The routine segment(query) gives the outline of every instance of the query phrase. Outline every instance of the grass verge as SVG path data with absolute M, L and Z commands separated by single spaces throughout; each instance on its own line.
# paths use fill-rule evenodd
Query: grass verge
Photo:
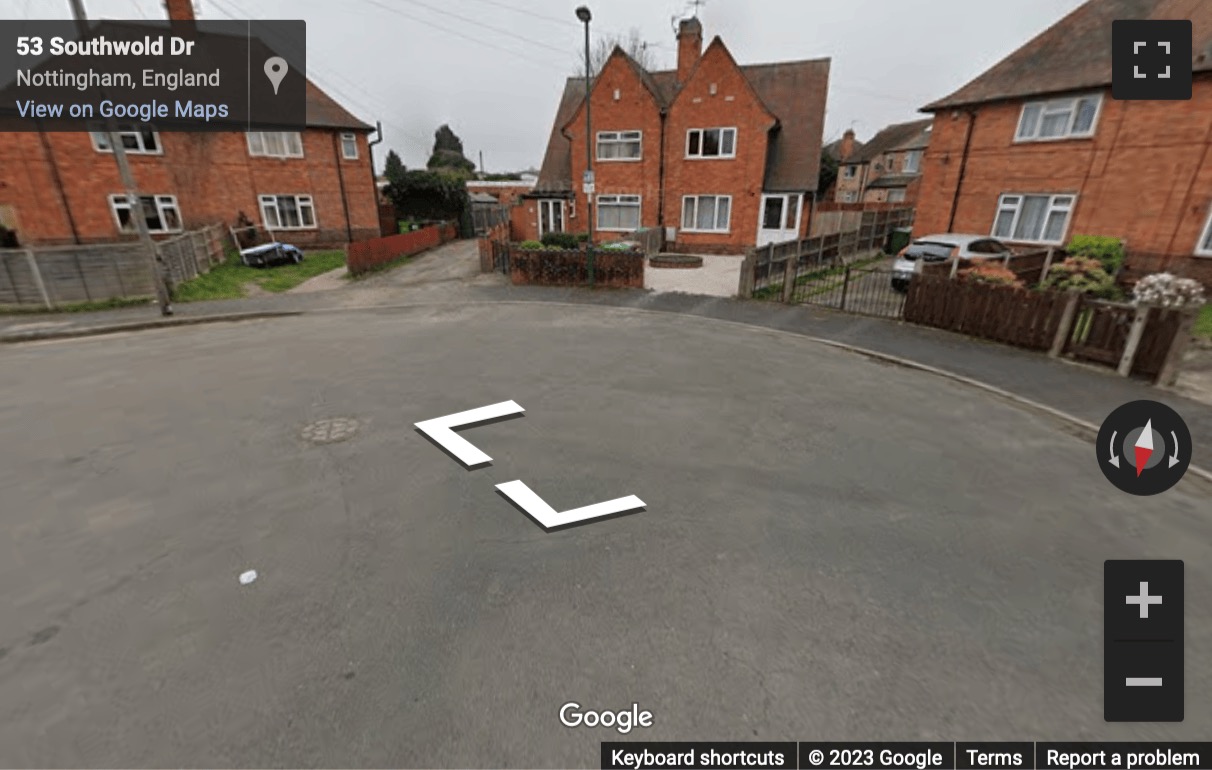
M 317 251 L 307 253 L 300 264 L 286 264 L 268 268 L 254 268 L 243 265 L 237 253 L 229 254 L 226 262 L 214 268 L 208 273 L 177 286 L 174 295 L 174 301 L 181 302 L 240 298 L 246 296 L 246 286 L 252 284 L 271 294 L 285 292 L 318 275 L 341 267 L 346 263 L 343 251 Z
M 1194 326 L 1194 336 L 1199 337 L 1212 339 L 1212 303 L 1208 303 L 1202 308 Z

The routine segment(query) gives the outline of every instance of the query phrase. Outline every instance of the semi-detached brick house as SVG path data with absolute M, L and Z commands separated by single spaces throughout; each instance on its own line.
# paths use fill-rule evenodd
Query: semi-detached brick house
M 1125 238 L 1129 256 L 1127 278 L 1166 268 L 1212 284 L 1212 3 L 1198 0 L 1094 0 L 1083 5 L 955 93 L 923 108 L 934 115 L 932 137 L 926 158 L 915 224 L 916 232 L 978 232 L 1022 243 L 1063 244 L 1075 233 Z M 1115 101 L 1111 95 L 1111 23 L 1117 19 L 1190 19 L 1193 23 L 1193 98 L 1189 101 Z
M 930 141 L 932 120 L 926 119 L 905 123 L 893 124 L 884 128 L 865 144 L 855 143 L 853 131 L 848 130 L 841 142 L 832 144 L 826 151 L 833 151 L 838 161 L 838 171 L 834 200 L 843 203 L 865 203 L 902 202 L 913 206 L 917 197 L 921 173 L 921 162 Z M 843 156 L 842 149 L 849 149 Z
M 801 237 L 808 225 L 805 200 L 816 192 L 829 69 L 829 59 L 740 66 L 718 36 L 703 51 L 701 23 L 694 17 L 679 24 L 677 70 L 649 72 L 617 47 L 591 84 L 591 127 L 594 133 L 595 227 L 599 240 L 613 240 L 640 227 L 665 227 L 671 251 L 739 254 L 755 244 Z M 547 231 L 587 231 L 586 202 L 581 183 L 586 166 L 584 78 L 567 79 L 536 188 L 513 213 L 514 237 L 535 238 Z
M 235 224 L 241 213 L 255 224 L 271 225 L 279 237 L 304 247 L 329 246 L 380 235 L 368 137 L 371 127 L 356 118 L 311 82 L 307 86 L 307 129 L 299 132 L 214 133 L 128 132 L 122 135 L 137 186 L 143 196 L 143 215 L 157 237 L 211 223 Z M 14 231 L 21 245 L 50 245 L 117 241 L 130 238 L 136 230 L 105 134 L 55 132 L 0 133 L 0 223 Z M 171 19 L 187 21 L 194 18 L 190 0 L 171 0 L 167 3 Z

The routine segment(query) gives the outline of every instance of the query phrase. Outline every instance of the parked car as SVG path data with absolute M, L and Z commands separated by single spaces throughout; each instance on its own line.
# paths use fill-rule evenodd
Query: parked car
M 241 250 L 241 257 L 243 264 L 255 267 L 269 267 L 276 264 L 290 263 L 297 264 L 303 260 L 303 253 L 296 246 L 275 242 Z
M 960 234 L 936 234 L 915 239 L 899 252 L 893 266 L 892 287 L 898 291 L 907 291 L 911 278 L 915 272 L 920 272 L 922 263 L 942 262 L 954 259 L 975 260 L 1002 259 L 1012 252 L 1009 246 L 986 235 Z

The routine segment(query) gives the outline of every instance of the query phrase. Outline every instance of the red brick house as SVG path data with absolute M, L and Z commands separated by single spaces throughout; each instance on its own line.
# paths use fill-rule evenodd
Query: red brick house
M 1124 238 L 1129 255 L 1128 276 L 1165 269 L 1212 282 L 1212 3 L 1181 0 L 1091 0 L 959 90 L 922 108 L 935 116 L 915 222 L 917 232 L 976 232 L 1030 244 L 1064 244 L 1074 233 Z M 1193 23 L 1193 98 L 1189 101 L 1115 101 L 1111 94 L 1111 23 L 1117 19 L 1190 19 Z
M 132 131 L 121 135 L 142 200 L 142 213 L 154 235 L 162 236 L 212 223 L 235 224 L 241 213 L 255 224 L 265 224 L 298 246 L 330 246 L 380 235 L 368 136 L 373 128 L 355 117 L 310 81 L 307 88 L 307 129 L 299 132 L 199 133 Z M 130 238 L 136 231 L 107 135 L 82 132 L 0 133 L 0 223 L 15 232 L 21 245 L 48 245 L 115 241 Z M 171 19 L 193 19 L 191 2 L 168 2 Z
M 927 119 L 910 122 L 888 125 L 865 144 L 855 143 L 852 130 L 843 136 L 842 145 L 846 144 L 847 134 L 850 141 L 848 153 L 841 154 L 842 146 L 837 147 L 838 176 L 835 186 L 834 202 L 843 203 L 868 203 L 901 202 L 911 205 L 915 203 L 920 185 L 921 163 L 930 141 L 933 120 Z
M 701 23 L 694 18 L 680 22 L 677 70 L 648 72 L 617 47 L 592 83 L 590 97 L 594 143 L 596 240 L 613 240 L 641 227 L 665 227 L 670 250 L 706 253 L 742 253 L 754 244 L 799 238 L 807 228 L 806 197 L 816 192 L 829 68 L 829 59 L 739 66 L 718 36 L 703 51 Z M 548 230 L 586 231 L 586 200 L 581 183 L 586 166 L 584 78 L 569 78 L 560 102 L 537 185 L 513 213 L 514 237 L 535 239 Z

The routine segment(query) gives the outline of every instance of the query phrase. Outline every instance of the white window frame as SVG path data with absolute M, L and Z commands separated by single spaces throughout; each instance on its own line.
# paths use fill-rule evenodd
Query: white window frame
M 595 209 L 596 229 L 601 232 L 633 232 L 640 229 L 642 220 L 642 196 L 631 194 L 612 194 L 608 195 L 600 194 L 595 196 L 594 204 Z M 635 227 L 604 227 L 601 222 L 601 213 L 604 205 L 626 208 L 634 208 L 635 212 L 636 223 Z
M 1022 106 L 1019 119 L 1016 124 L 1013 143 L 1064 141 L 1072 139 L 1084 139 L 1093 137 L 1097 130 L 1103 102 L 1103 94 L 1098 92 L 1072 95 L 1054 99 L 1025 102 Z M 1070 115 L 1063 133 L 1058 136 L 1041 136 L 1040 132 L 1045 116 L 1061 114 L 1069 110 Z M 1095 112 L 1088 130 L 1078 132 L 1073 129 L 1079 113 L 1078 107 L 1079 102 L 1085 100 L 1095 100 Z M 1024 124 L 1029 110 L 1035 108 L 1039 111 L 1030 133 L 1024 134 Z
M 888 190 L 886 197 L 886 202 L 905 202 L 907 192 L 905 188 L 892 188 Z
M 120 137 L 132 136 L 136 138 L 137 148 L 125 147 L 126 154 L 163 155 L 163 147 L 161 135 L 155 130 L 144 131 L 136 130 L 118 130 Z M 90 136 L 95 152 L 112 153 L 113 149 L 109 144 L 108 132 L 102 131 L 90 132 Z M 157 148 L 152 150 L 146 148 L 144 133 L 151 133 Z
M 1208 257 L 1212 257 L 1212 209 L 1210 209 L 1208 217 L 1205 223 L 1195 247 L 1194 252 L 1195 256 Z
M 686 195 L 682 197 L 681 218 L 682 232 L 698 233 L 731 233 L 732 195 L 708 194 Z M 710 229 L 704 229 L 686 226 L 686 206 L 688 201 L 694 200 L 694 210 L 691 218 L 693 222 L 697 223 L 698 208 L 703 198 L 715 198 L 713 218 L 713 222 L 718 222 L 718 201 L 725 198 L 728 202 L 728 220 L 724 228 L 715 227 Z
M 906 150 L 902 164 L 902 173 L 907 174 L 915 174 L 920 172 L 921 168 L 921 163 L 924 156 L 924 151 L 919 149 Z
M 316 213 L 313 196 L 309 194 L 300 194 L 281 193 L 277 194 L 258 194 L 259 209 L 262 223 L 268 230 L 313 230 L 318 228 L 318 219 Z M 278 201 L 283 198 L 294 199 L 296 209 L 299 213 L 300 225 L 295 226 L 282 224 L 282 210 Z M 271 225 L 266 214 L 266 205 L 272 205 L 277 224 Z M 302 224 L 303 220 L 302 213 L 305 207 L 310 211 L 311 219 L 311 225 Z
M 639 130 L 619 130 L 617 131 L 599 131 L 596 135 L 596 143 L 595 156 L 598 161 L 607 162 L 633 162 L 642 160 L 643 132 Z M 636 145 L 639 153 L 634 157 L 625 157 L 621 156 L 611 157 L 603 156 L 602 151 L 605 146 L 617 146 L 621 147 L 626 145 Z
M 1078 197 L 1076 193 L 1014 193 L 1000 194 L 991 229 L 990 237 L 1003 241 L 1014 243 L 1029 243 L 1047 245 L 1063 245 L 1071 224 Z M 1066 213 L 1063 229 L 1058 240 L 1019 238 L 1014 235 L 1022 212 L 1023 202 L 1026 197 L 1044 197 L 1049 199 L 1042 221 L 1043 230 L 1046 231 L 1048 221 L 1052 214 L 1061 211 Z M 1005 211 L 1013 211 L 1008 234 L 1003 236 L 997 232 L 997 223 L 1000 216 Z M 1068 203 L 1058 203 L 1058 199 L 1068 199 Z M 1013 203 L 1008 202 L 1013 199 Z
M 687 130 L 685 149 L 685 158 L 699 160 L 735 159 L 737 149 L 737 127 L 708 127 L 706 128 L 692 128 Z M 719 144 L 721 152 L 715 155 L 703 155 L 703 138 L 708 131 L 716 131 L 720 132 Z M 730 153 L 723 153 L 725 132 L 731 132 L 732 138 L 731 144 L 732 148 Z M 699 149 L 697 154 L 691 154 L 691 137 L 696 134 L 699 138 Z
M 251 131 L 246 133 L 249 156 L 254 157 L 293 158 L 300 158 L 304 157 L 303 145 L 301 132 L 293 131 L 269 132 Z M 265 138 L 270 135 L 276 135 L 281 137 L 282 153 L 270 152 L 266 149 Z M 297 151 L 292 150 L 288 138 L 293 136 L 297 145 Z
M 347 160 L 358 160 L 359 153 L 356 133 L 350 132 L 342 132 L 340 135 L 342 157 Z M 347 151 L 352 146 L 352 155 Z M 352 145 L 347 145 L 347 142 L 351 142 Z
M 139 196 L 142 205 L 143 200 L 152 199 L 156 212 L 162 226 L 153 228 L 149 224 L 149 232 L 154 233 L 171 233 L 183 231 L 183 222 L 179 206 L 175 195 L 164 195 L 154 194 Z M 138 227 L 134 223 L 132 210 L 132 226 L 127 229 L 123 228 L 119 214 L 120 210 L 130 211 L 131 207 L 128 194 L 122 193 L 116 193 L 108 196 L 111 210 L 115 223 L 120 233 L 138 233 Z M 165 212 L 170 210 L 174 213 L 177 223 L 177 227 L 163 227 L 166 221 Z
M 548 232 L 565 232 L 569 231 L 567 227 L 568 209 L 565 199 L 551 198 L 551 199 L 546 198 L 538 200 L 538 232 L 540 238 Z M 557 209 L 559 213 L 559 229 L 544 229 L 543 224 L 543 208 L 547 208 L 549 220 L 552 218 L 552 215 Z

